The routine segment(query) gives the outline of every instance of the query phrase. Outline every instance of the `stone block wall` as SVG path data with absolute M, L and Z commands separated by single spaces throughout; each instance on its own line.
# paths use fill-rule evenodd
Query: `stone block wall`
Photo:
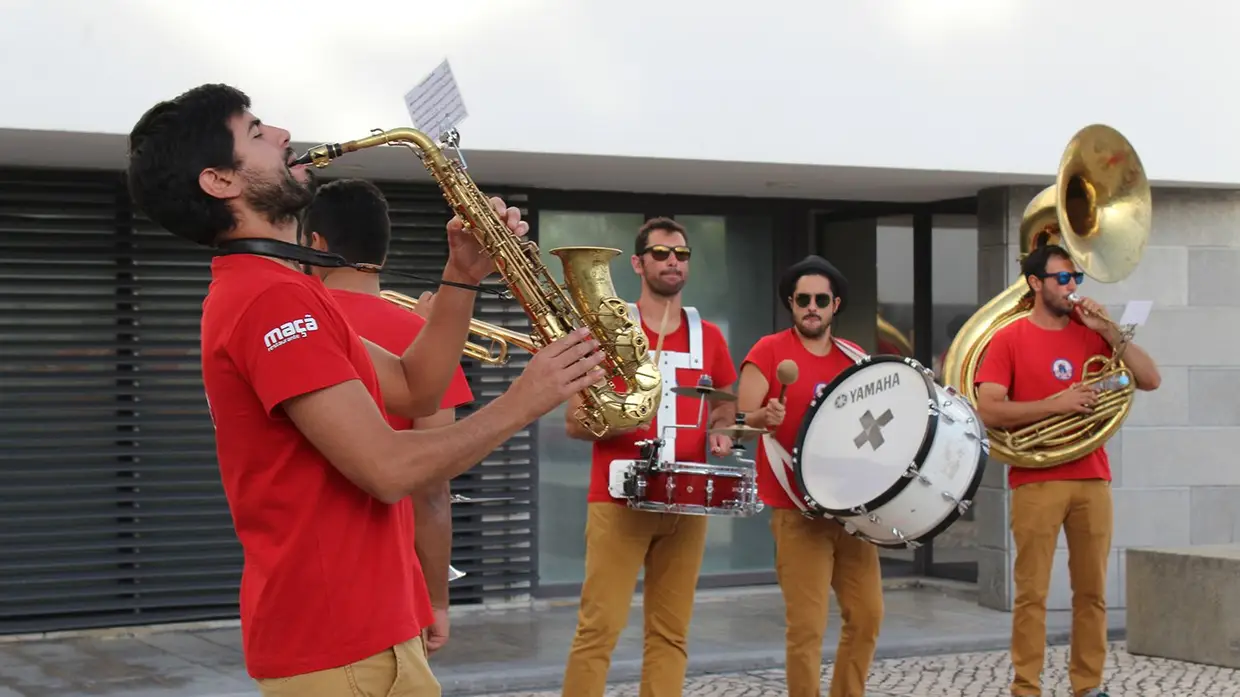
M 1138 329 L 1135 339 L 1158 363 L 1163 378 L 1159 391 L 1138 393 L 1126 423 L 1107 446 L 1113 470 L 1115 528 L 1107 602 L 1114 608 L 1125 607 L 1125 549 L 1240 542 L 1240 190 L 1154 189 L 1153 225 L 1149 243 L 1138 269 L 1121 283 L 1103 284 L 1087 278 L 1080 292 L 1105 304 L 1116 321 L 1128 300 L 1152 300 L 1155 306 L 1146 325 Z M 1017 186 L 979 191 L 979 299 L 991 299 L 1018 277 L 1019 223 L 1025 206 L 1041 187 Z M 1006 466 L 993 460 L 977 499 L 980 603 L 986 607 L 1011 610 L 1014 550 L 1009 530 Z M 1048 604 L 1049 609 L 1070 609 L 1066 541 L 1061 536 Z

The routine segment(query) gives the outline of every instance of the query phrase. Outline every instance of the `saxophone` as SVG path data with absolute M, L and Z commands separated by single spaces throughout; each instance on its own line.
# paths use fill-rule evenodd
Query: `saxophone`
M 321 144 L 310 149 L 293 163 L 323 168 L 344 154 L 382 145 L 400 145 L 412 150 L 435 180 L 447 202 L 496 265 L 511 295 L 520 303 L 535 329 L 529 338 L 534 352 L 582 327 L 587 327 L 604 352 L 605 379 L 581 392 L 582 401 L 574 417 L 596 437 L 601 438 L 613 430 L 645 426 L 656 414 L 662 395 L 662 378 L 649 353 L 649 341 L 622 299 L 617 296 L 610 276 L 610 261 L 622 252 L 618 249 L 595 247 L 568 247 L 549 250 L 562 264 L 566 287 L 560 287 L 542 262 L 537 244 L 513 234 L 495 212 L 490 202 L 466 172 L 463 157 L 450 158 L 428 135 L 411 127 L 372 131 L 371 136 L 342 143 Z M 455 152 L 459 137 L 454 129 L 443 135 L 442 142 Z

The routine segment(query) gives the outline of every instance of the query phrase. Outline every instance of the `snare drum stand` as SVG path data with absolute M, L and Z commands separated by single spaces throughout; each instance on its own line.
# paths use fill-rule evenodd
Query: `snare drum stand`
M 707 397 L 713 390 L 711 376 L 701 375 L 698 381 L 696 390 L 699 394 L 699 411 L 696 423 L 688 424 L 673 424 L 664 426 L 658 438 L 643 440 L 635 443 L 640 449 L 639 459 L 642 463 L 638 468 L 637 474 L 646 474 L 670 469 L 669 465 L 674 465 L 676 461 L 676 452 L 672 452 L 665 457 L 663 449 L 666 444 L 666 433 L 668 429 L 704 428 L 703 422 L 706 412 Z M 668 499 L 671 500 L 675 484 L 674 477 L 668 477 L 666 485 Z M 645 479 L 639 479 L 639 488 L 644 487 Z M 673 393 L 671 398 L 676 398 L 677 394 Z

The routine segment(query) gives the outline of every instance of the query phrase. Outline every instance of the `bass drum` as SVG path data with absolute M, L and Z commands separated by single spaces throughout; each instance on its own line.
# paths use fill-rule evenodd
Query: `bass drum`
M 883 548 L 912 548 L 923 545 L 950 527 L 968 509 L 981 481 L 989 449 L 986 431 L 972 406 L 953 390 L 934 383 L 932 374 L 914 359 L 883 355 L 867 357 L 818 390 L 805 415 L 791 456 L 793 472 L 808 509 L 836 518 L 852 534 Z

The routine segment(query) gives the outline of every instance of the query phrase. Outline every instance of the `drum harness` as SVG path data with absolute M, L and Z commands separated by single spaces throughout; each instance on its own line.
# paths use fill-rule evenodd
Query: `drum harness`
M 669 390 L 676 385 L 676 369 L 704 370 L 702 326 L 699 312 L 694 307 L 682 307 L 686 318 L 689 335 L 689 353 L 663 350 L 658 367 L 663 379 L 664 392 L 655 421 L 656 427 L 655 441 L 660 443 L 660 461 L 674 464 L 676 455 L 676 431 L 678 427 L 677 396 Z M 636 304 L 629 304 L 629 309 L 635 321 L 641 326 L 641 316 Z

